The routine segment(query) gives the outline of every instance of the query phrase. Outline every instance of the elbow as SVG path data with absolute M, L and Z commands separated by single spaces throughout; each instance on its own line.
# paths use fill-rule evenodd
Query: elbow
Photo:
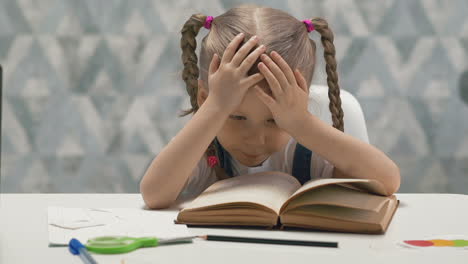
M 140 184 L 140 193 L 146 206 L 150 209 L 164 209 L 168 208 L 172 205 L 173 201 L 170 201 L 166 200 L 160 198 L 162 197 L 158 197 L 159 192 L 153 188 L 149 189 L 141 183 Z
M 393 162 L 392 169 L 388 170 L 391 172 L 388 175 L 387 188 L 387 192 L 388 196 L 389 196 L 395 193 L 399 190 L 401 182 L 401 178 L 400 171 L 399 167 L 394 163 Z
M 161 209 L 165 209 L 169 208 L 172 204 L 173 203 L 162 203 L 158 201 L 154 202 L 147 202 L 145 201 L 146 206 L 150 209 L 154 210 Z
M 172 205 L 172 201 L 166 201 L 152 197 L 143 193 L 141 193 L 145 204 L 148 208 L 153 210 L 160 209 L 164 209 L 168 208 Z

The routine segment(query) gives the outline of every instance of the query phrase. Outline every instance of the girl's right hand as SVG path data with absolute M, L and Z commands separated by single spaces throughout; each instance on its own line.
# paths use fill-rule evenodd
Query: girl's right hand
M 210 64 L 208 79 L 209 91 L 208 95 L 215 104 L 228 113 L 235 111 L 242 101 L 246 91 L 264 78 L 260 72 L 250 76 L 246 76 L 249 70 L 261 54 L 265 52 L 264 44 L 260 46 L 246 57 L 247 53 L 258 43 L 258 38 L 255 36 L 248 41 L 236 52 L 237 48 L 244 38 L 244 34 L 239 34 L 228 45 L 220 62 L 217 54 L 214 55 Z

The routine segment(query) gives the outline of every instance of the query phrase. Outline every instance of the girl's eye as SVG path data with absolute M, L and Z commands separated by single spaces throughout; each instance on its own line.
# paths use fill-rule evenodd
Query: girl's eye
M 231 118 L 237 120 L 245 120 L 245 117 L 242 116 L 230 115 Z
M 230 115 L 230 118 L 237 120 L 246 120 L 246 118 L 244 116 Z M 274 119 L 269 119 L 268 122 L 274 123 L 274 124 L 276 123 Z

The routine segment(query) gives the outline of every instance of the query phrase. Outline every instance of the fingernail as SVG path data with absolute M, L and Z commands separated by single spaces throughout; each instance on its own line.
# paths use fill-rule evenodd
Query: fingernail
M 243 36 L 245 34 L 241 32 L 241 33 L 238 34 L 238 36 Z
M 255 35 L 251 37 L 251 40 L 256 40 L 257 38 L 257 36 Z
M 258 49 L 263 49 L 265 46 L 263 44 L 259 46 Z

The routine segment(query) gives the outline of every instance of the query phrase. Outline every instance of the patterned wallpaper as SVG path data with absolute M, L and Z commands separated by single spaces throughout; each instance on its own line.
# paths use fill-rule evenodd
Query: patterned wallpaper
M 189 116 L 178 118 L 177 112 L 190 106 L 180 74 L 181 68 L 179 43 L 181 26 L 194 12 L 217 16 L 241 1 L 178 1 L 60 0 L 54 1 L 0 0 L 0 62 L 4 68 L 1 192 L 138 192 L 137 182 L 156 153 L 183 127 Z M 285 1 L 253 1 L 284 10 L 299 19 L 321 16 L 327 19 L 335 33 L 340 87 L 356 95 L 364 110 L 371 142 L 394 159 L 401 168 L 402 184 L 399 192 L 431 192 L 468 193 L 468 1 L 406 0 L 375 1 L 371 0 Z M 326 84 L 321 44 L 317 42 L 319 60 L 313 83 Z M 201 29 L 199 39 L 207 33 L 206 29 Z M 318 40 L 317 33 L 311 32 L 311 38 Z

